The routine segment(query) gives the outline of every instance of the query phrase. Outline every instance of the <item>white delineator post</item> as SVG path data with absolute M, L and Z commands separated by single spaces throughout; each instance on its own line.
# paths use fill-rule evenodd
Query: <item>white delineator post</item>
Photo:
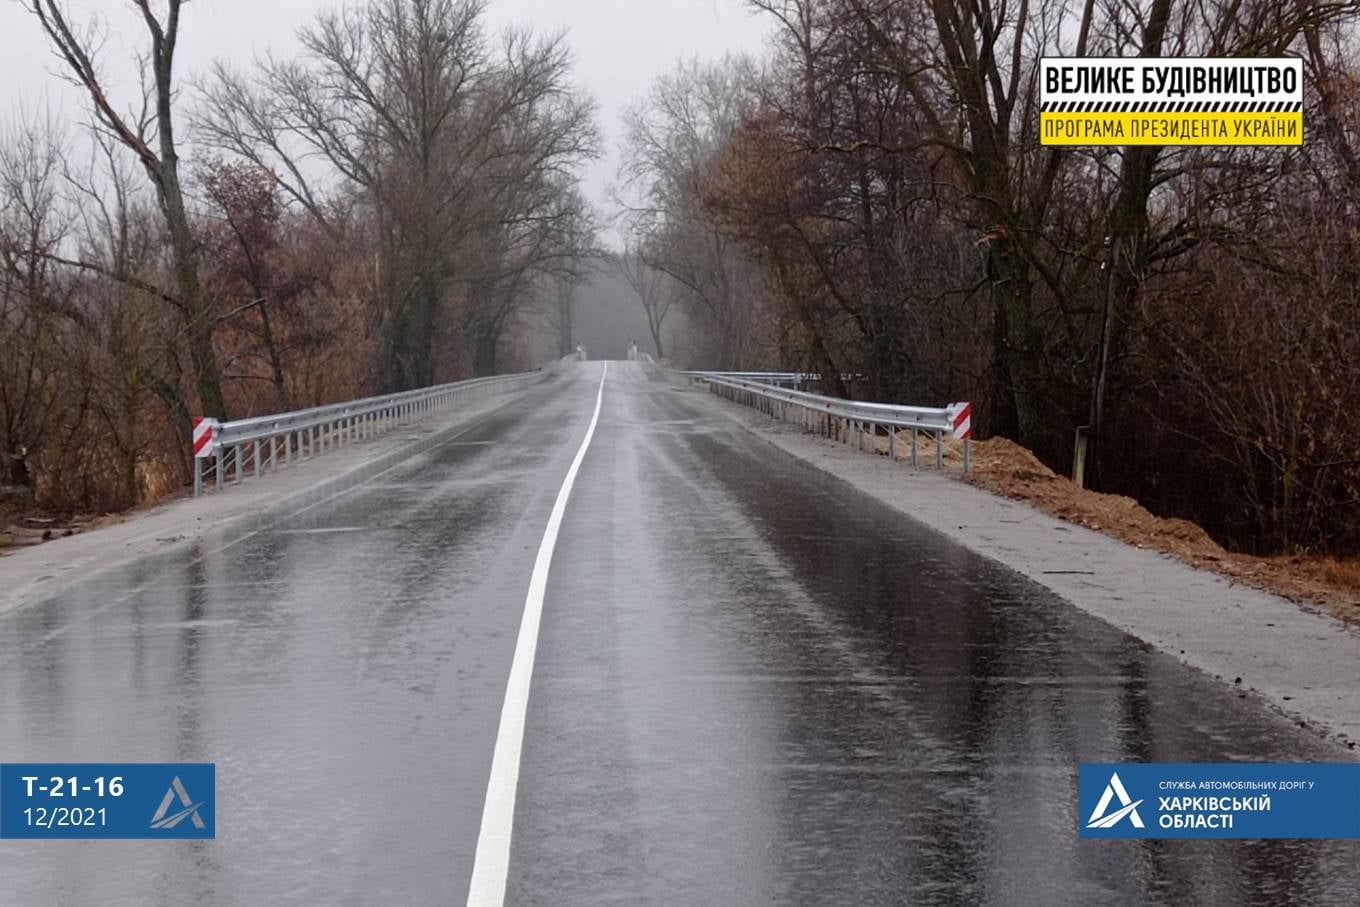
M 202 491 L 203 463 L 205 459 L 216 457 L 215 440 L 219 423 L 215 419 L 203 417 L 193 417 L 192 442 L 194 458 L 194 497 L 200 496 Z M 220 462 L 216 466 L 220 473 Z
M 966 402 L 951 404 L 952 437 L 963 440 L 963 467 L 965 472 L 969 471 L 971 464 L 971 403 Z

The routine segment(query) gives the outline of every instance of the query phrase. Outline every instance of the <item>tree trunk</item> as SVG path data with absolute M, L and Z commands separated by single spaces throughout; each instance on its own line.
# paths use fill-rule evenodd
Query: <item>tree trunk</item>
M 383 344 L 383 369 L 387 391 L 394 392 L 429 386 L 433 380 L 433 335 L 435 315 L 438 305 L 438 291 L 434 282 L 426 275 L 416 277 L 412 286 L 389 306 L 390 315 L 385 325 Z
M 199 279 L 195 244 L 179 185 L 176 162 L 167 159 L 161 166 L 161 202 L 171 240 L 173 266 L 190 355 L 196 379 L 196 387 L 204 415 L 225 420 L 226 414 L 220 374 L 213 345 L 214 319 L 203 302 Z
M 1040 392 L 1037 359 L 1040 347 L 1032 317 L 1032 283 L 1027 259 L 1009 238 L 1002 236 L 991 241 L 989 248 L 989 269 L 992 277 L 996 319 L 993 337 L 995 364 L 999 381 L 1000 405 L 992 419 L 1009 430 L 1007 435 L 1023 445 L 1032 447 L 1039 436 L 1040 422 L 1039 404 Z
M 157 99 L 157 132 L 160 149 L 159 160 L 152 167 L 161 207 L 170 236 L 173 266 L 200 403 L 205 415 L 225 420 L 226 414 L 220 374 L 213 345 L 215 321 L 203 300 L 199 278 L 196 243 L 185 207 L 178 170 L 178 155 L 174 135 L 172 111 L 173 89 L 172 77 L 174 52 L 177 40 L 179 0 L 172 0 L 170 7 L 171 25 L 164 34 L 153 31 L 154 45 L 153 60 Z
M 649 319 L 649 326 L 658 360 L 664 359 L 665 355 L 662 340 L 661 327 L 659 323 Z
M 268 303 L 260 293 L 259 309 L 261 317 L 262 335 L 270 361 L 273 379 L 283 409 L 288 410 L 292 408 L 288 392 L 281 358 L 276 341 L 273 334 L 268 308 Z

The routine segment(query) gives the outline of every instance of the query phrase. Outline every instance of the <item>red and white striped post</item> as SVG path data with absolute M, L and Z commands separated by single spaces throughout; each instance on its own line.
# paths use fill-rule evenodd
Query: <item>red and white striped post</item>
M 959 402 L 951 405 L 952 437 L 963 440 L 963 466 L 965 473 L 971 468 L 971 402 Z
M 204 417 L 194 417 L 192 421 L 192 442 L 194 458 L 194 497 L 200 497 L 202 490 L 203 460 L 217 457 L 215 441 L 219 424 L 215 419 Z M 215 465 L 220 480 L 221 470 L 220 459 Z

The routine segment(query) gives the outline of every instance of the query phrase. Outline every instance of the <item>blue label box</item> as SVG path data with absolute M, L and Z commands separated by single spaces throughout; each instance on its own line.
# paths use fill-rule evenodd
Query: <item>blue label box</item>
M 91 763 L 0 764 L 0 839 L 210 839 L 215 837 L 215 765 L 211 763 L 135 763 L 113 764 Z
M 1360 838 L 1360 763 L 1083 763 L 1079 770 L 1078 832 L 1085 838 Z

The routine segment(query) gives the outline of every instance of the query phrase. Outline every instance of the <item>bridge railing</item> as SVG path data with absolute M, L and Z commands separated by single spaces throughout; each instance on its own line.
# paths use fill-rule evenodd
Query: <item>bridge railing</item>
M 340 447 L 452 410 L 453 406 L 513 390 L 544 377 L 545 371 L 481 378 L 265 416 L 219 423 L 209 419 L 196 419 L 194 429 L 194 495 L 199 497 L 209 476 L 217 489 L 291 464 L 295 460 L 310 459 Z
M 800 390 L 805 390 L 822 380 L 821 374 L 816 372 L 769 371 L 691 371 L 671 370 L 674 375 L 682 377 L 693 378 L 711 375 L 741 380 L 747 380 Z M 841 382 L 848 386 L 864 380 L 862 375 L 847 373 L 841 373 Z
M 750 373 L 682 372 L 692 384 L 701 383 L 720 396 L 754 408 L 774 418 L 798 423 L 806 429 L 848 444 L 853 441 L 860 448 L 879 452 L 879 437 L 886 438 L 888 455 L 894 460 L 906 456 L 914 466 L 920 463 L 920 436 L 924 434 L 933 440 L 935 467 L 944 468 L 943 443 L 946 437 L 962 440 L 964 471 L 971 468 L 971 403 L 955 403 L 942 407 L 911 406 L 846 400 L 779 386 L 768 380 L 769 375 L 794 373 Z
M 763 384 L 800 389 L 804 388 L 821 379 L 818 373 L 802 372 L 754 371 L 678 371 L 677 374 L 691 379 L 702 379 L 709 376 L 759 382 Z

